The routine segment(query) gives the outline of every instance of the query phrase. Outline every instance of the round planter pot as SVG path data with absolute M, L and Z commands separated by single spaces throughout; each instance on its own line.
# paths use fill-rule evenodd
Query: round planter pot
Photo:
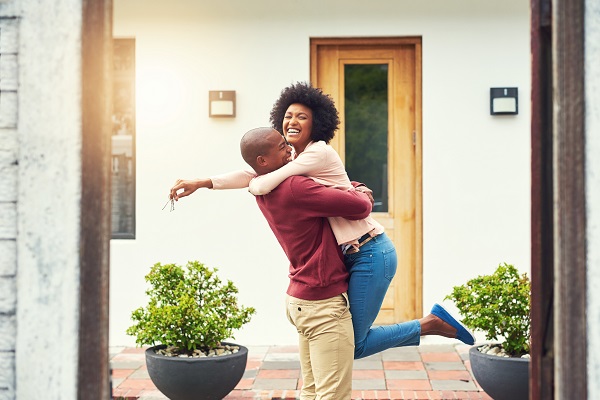
M 485 392 L 495 400 L 527 400 L 529 397 L 529 359 L 523 358 L 500 357 L 495 355 L 484 354 L 479 351 L 480 345 L 469 349 L 469 356 L 474 377 Z
M 239 346 L 239 351 L 234 354 L 212 357 L 190 358 L 169 357 L 157 354 L 153 350 L 167 347 L 163 345 L 148 348 L 145 352 L 146 363 L 149 376 L 157 388 L 171 400 L 221 400 L 234 389 L 243 376 L 247 362 L 248 348 L 236 344 L 222 342 L 226 344 Z

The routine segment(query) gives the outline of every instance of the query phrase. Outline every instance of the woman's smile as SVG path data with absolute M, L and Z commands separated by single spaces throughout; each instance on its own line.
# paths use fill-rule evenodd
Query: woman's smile
M 312 132 L 313 116 L 312 110 L 308 107 L 299 103 L 294 103 L 289 106 L 284 116 L 283 129 L 290 144 L 293 145 L 297 154 L 301 153 L 312 140 L 311 136 Z

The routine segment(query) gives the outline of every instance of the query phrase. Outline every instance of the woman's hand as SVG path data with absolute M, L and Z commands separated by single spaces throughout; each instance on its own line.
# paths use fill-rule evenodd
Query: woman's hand
M 355 186 L 355 190 L 363 193 L 367 194 L 367 195 L 373 206 L 375 201 L 374 200 L 373 194 L 372 190 L 367 187 L 363 185 L 360 186 L 356 187 Z
M 213 188 L 212 180 L 208 178 L 204 178 L 202 179 L 198 179 L 186 180 L 178 179 L 170 190 L 169 197 L 172 200 L 178 201 L 180 197 L 181 198 L 190 195 L 200 188 Z M 180 190 L 184 190 L 180 192 Z

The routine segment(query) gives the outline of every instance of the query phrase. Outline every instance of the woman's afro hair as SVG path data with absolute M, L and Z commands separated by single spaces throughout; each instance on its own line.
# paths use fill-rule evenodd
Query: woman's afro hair
M 312 87 L 309 83 L 297 82 L 297 83 L 283 89 L 278 99 L 273 106 L 270 115 L 270 121 L 274 129 L 285 135 L 283 131 L 283 122 L 286 111 L 291 104 L 298 103 L 308 107 L 312 110 L 313 116 L 313 122 L 311 138 L 314 142 L 322 140 L 328 143 L 334 136 L 340 122 L 338 112 L 335 106 L 333 99 L 319 88 Z

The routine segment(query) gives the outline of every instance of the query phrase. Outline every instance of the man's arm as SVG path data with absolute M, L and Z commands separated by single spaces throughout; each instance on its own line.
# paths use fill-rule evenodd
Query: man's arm
M 313 216 L 326 217 L 342 217 L 351 220 L 357 220 L 366 218 L 370 213 L 372 209 L 372 204 L 367 194 L 357 191 L 348 191 L 327 187 L 315 182 L 309 178 L 298 176 L 294 176 L 288 179 L 294 200 L 299 207 L 310 212 Z

